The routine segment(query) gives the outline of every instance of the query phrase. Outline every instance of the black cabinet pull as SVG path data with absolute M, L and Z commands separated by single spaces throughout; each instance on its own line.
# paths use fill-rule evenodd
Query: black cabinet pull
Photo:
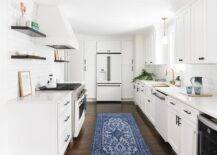
M 183 60 L 184 59 L 179 59 L 179 62 L 182 62 Z
M 69 120 L 70 116 L 67 116 L 65 120 L 63 121 L 67 122 Z
M 171 102 L 170 103 L 171 105 L 175 105 L 175 103 Z
M 152 64 L 154 62 L 149 62 Z
M 199 60 L 205 60 L 205 58 L 204 57 L 200 57 Z
M 151 102 L 149 99 L 148 102 Z
M 70 102 L 71 101 L 68 101 L 63 105 L 67 106 Z
M 178 118 L 176 114 L 176 126 L 178 123 Z
M 192 113 L 190 111 L 186 110 L 184 110 L 184 112 L 190 115 Z
M 181 124 L 181 119 L 178 115 L 178 126 L 182 125 Z

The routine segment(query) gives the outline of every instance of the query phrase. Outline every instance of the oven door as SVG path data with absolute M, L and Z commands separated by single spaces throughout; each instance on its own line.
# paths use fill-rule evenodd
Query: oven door
M 75 119 L 74 124 L 74 137 L 77 137 L 78 136 L 83 125 L 85 119 L 86 109 L 86 104 L 87 104 L 86 100 L 86 96 L 84 93 L 75 103 L 75 112 L 74 121 Z
M 202 116 L 199 116 L 199 129 L 198 146 L 198 155 L 217 155 L 217 123 L 214 122 L 209 119 L 206 118 Z
M 83 95 L 83 96 L 79 103 L 79 121 L 84 114 L 85 116 L 86 110 L 87 100 L 86 99 L 86 95 Z

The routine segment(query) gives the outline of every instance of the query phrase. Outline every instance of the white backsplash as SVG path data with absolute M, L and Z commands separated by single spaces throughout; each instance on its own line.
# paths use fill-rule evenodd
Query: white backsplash
M 164 66 L 166 65 L 150 66 L 145 66 L 146 69 L 151 72 L 155 73 L 156 77 L 159 78 L 167 78 L 165 77 L 166 69 L 169 67 L 173 67 L 171 68 L 175 69 L 175 76 L 181 76 L 182 82 L 182 86 L 184 87 L 190 85 L 190 78 L 192 77 L 199 76 L 203 77 L 203 82 L 204 90 L 207 91 L 217 92 L 217 64 L 194 64 L 196 65 L 189 64 L 185 64 L 187 65 L 180 64 L 182 65 Z
M 7 6 L 8 6 L 7 13 L 7 23 L 0 23 L 7 25 L 7 32 L 3 38 L 6 39 L 7 45 L 6 49 L 2 51 L 1 55 L 5 61 L 5 63 L 1 62 L 0 61 L 0 65 L 8 66 L 2 69 L 3 76 L 5 77 L 2 83 L 5 83 L 4 96 L 6 101 L 10 99 L 16 98 L 19 94 L 18 75 L 18 71 L 30 71 L 31 73 L 32 89 L 34 93 L 35 87 L 38 83 L 44 83 L 47 81 L 49 73 L 53 73 L 62 82 L 64 78 L 64 63 L 54 63 L 54 50 L 50 48 L 40 45 L 35 44 L 32 38 L 24 34 L 15 31 L 10 29 L 10 26 L 15 24 L 19 15 L 19 5 L 18 7 L 19 1 L 13 0 L 9 0 Z M 33 53 L 47 58 L 47 60 L 28 60 L 22 59 L 24 60 L 10 59 L 11 55 L 17 51 L 24 54 L 28 53 L 31 54 Z M 24 2 L 27 7 L 27 11 L 26 18 L 31 20 L 33 16 L 33 1 L 29 0 L 24 0 Z M 60 52 L 63 58 L 63 52 Z

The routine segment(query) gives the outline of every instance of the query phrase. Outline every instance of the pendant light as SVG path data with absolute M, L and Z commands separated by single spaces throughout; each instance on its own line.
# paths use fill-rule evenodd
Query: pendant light
M 162 19 L 164 22 L 164 31 L 162 41 L 163 44 L 166 45 L 168 44 L 168 36 L 166 34 L 166 22 L 167 18 L 166 17 L 162 17 Z

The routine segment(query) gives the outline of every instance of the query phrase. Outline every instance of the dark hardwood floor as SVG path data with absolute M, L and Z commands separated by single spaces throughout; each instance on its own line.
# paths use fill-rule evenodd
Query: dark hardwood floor
M 164 141 L 159 135 L 150 123 L 137 107 L 132 103 L 130 102 L 124 102 L 122 103 L 102 103 L 98 104 L 94 103 L 88 103 L 88 108 L 85 122 L 80 134 L 78 138 L 74 139 L 74 141 L 72 145 L 67 150 L 66 155 L 87 155 L 91 154 L 91 147 L 93 136 L 95 124 L 97 113 L 109 112 L 116 113 L 131 113 L 134 117 L 137 123 L 147 145 L 148 145 L 152 155 L 173 155 L 174 153 L 169 145 L 170 144 L 165 143 Z

